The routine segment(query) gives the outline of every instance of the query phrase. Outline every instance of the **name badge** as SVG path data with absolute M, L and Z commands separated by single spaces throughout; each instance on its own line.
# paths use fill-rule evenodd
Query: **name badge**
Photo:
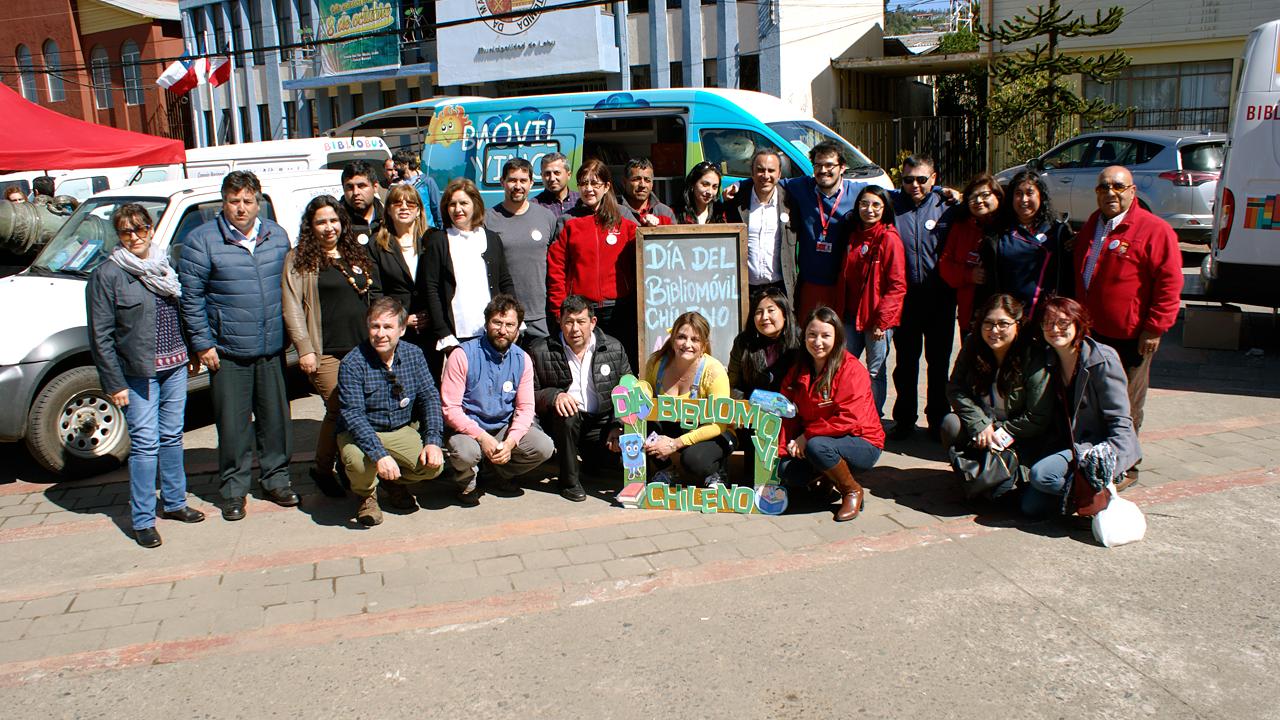
M 785 212 L 781 212 L 778 217 L 779 221 L 783 224 L 789 223 L 789 214 Z
M 820 239 L 816 243 L 816 249 L 818 252 L 829 253 L 833 251 L 833 244 Z
M 531 233 L 531 239 L 536 242 L 540 242 L 544 237 L 540 230 L 534 229 Z
M 362 275 L 364 271 L 363 271 L 361 267 L 357 265 L 352 265 L 352 272 L 357 275 Z
M 504 382 L 502 388 L 503 392 L 509 393 L 514 391 L 514 386 L 512 381 L 508 380 Z
M 369 242 L 369 236 L 364 233 L 360 233 L 357 238 L 358 243 L 362 245 L 367 245 Z
M 1120 243 L 1118 239 L 1114 239 L 1110 241 L 1107 247 L 1111 250 L 1114 250 L 1119 247 Z
M 618 236 L 613 233 L 609 233 L 606 238 L 606 243 L 611 246 L 617 244 L 618 240 Z
M 611 372 L 611 367 L 607 364 L 603 364 L 600 368 L 600 374 L 604 377 L 608 377 Z
M 869 246 L 865 243 L 861 246 L 859 251 L 861 255 L 866 255 L 869 251 Z
M 930 219 L 925 222 L 925 228 L 928 230 L 933 230 L 936 226 L 936 220 Z
M 410 397 L 403 397 L 399 402 L 399 406 L 402 408 L 408 407 L 410 403 Z

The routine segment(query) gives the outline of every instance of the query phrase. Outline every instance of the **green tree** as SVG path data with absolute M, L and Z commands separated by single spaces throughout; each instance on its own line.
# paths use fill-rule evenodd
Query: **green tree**
M 986 68 L 976 63 L 966 71 L 938 76 L 936 82 L 938 115 L 967 115 L 977 118 L 985 114 L 986 104 Z M 975 52 L 980 48 L 977 36 L 971 31 L 964 29 L 944 35 L 936 52 L 947 55 Z
M 1114 119 L 1125 111 L 1098 98 L 1085 100 L 1065 81 L 1078 73 L 1103 83 L 1113 80 L 1131 61 L 1123 51 L 1115 50 L 1099 55 L 1062 55 L 1058 44 L 1065 38 L 1102 36 L 1114 32 L 1122 23 L 1124 8 L 1117 6 L 1097 12 L 1093 22 L 1062 9 L 1058 0 L 1049 0 L 1048 5 L 1041 5 L 996 26 L 974 28 L 977 39 L 1007 46 L 1035 40 L 1034 44 L 1022 50 L 998 56 L 990 65 L 989 71 L 994 87 L 988 102 L 988 122 L 992 133 L 1005 134 L 1025 124 L 1029 118 L 1041 118 L 1039 132 L 1033 132 L 1037 139 L 1029 144 L 1040 151 L 1056 144 L 1064 118 L 1078 117 L 1082 125 L 1092 125 Z

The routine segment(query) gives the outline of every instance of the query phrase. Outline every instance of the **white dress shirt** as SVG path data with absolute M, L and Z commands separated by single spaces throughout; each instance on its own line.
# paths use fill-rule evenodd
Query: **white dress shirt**
M 561 337 L 571 374 L 571 383 L 566 392 L 576 401 L 583 412 L 590 413 L 598 413 L 602 401 L 595 389 L 591 374 L 592 362 L 596 344 L 596 338 L 593 332 L 581 359 L 580 360 L 564 339 L 563 333 Z
M 780 227 L 778 201 L 778 194 L 776 187 L 768 201 L 761 202 L 752 188 L 750 191 L 748 229 L 748 284 L 757 285 L 774 283 L 782 281 L 781 259 L 779 251 Z

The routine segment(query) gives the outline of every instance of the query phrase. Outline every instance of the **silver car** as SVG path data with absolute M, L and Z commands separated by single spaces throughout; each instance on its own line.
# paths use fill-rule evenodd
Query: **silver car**
M 1065 215 L 1074 228 L 1081 226 L 1097 208 L 1094 189 L 1099 172 L 1109 165 L 1123 165 L 1133 173 L 1140 204 L 1169 223 L 1183 241 L 1207 244 L 1211 239 L 1214 197 L 1221 170 L 1227 135 L 1219 133 L 1167 130 L 1105 131 L 1083 134 L 1060 144 L 1026 164 L 1001 171 L 995 176 L 1003 184 L 1008 184 L 1016 173 L 1028 168 L 1043 172 L 1055 210 Z

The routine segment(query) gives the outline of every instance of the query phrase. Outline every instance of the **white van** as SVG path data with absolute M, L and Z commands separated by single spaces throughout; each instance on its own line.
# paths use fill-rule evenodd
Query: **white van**
M 364 160 L 371 164 L 380 182 L 385 186 L 384 165 L 391 152 L 382 138 L 368 137 L 352 138 L 311 138 L 243 143 L 186 150 L 186 163 L 179 164 L 144 166 L 137 170 L 132 184 L 163 180 L 173 180 L 185 178 L 222 177 L 232 170 L 244 170 L 253 172 L 261 178 L 280 173 L 325 169 L 340 169 L 353 160 Z
M 98 193 L 113 188 L 117 188 L 131 184 L 137 176 L 139 169 L 137 165 L 111 168 L 93 168 L 70 170 L 56 179 L 55 195 L 63 195 L 70 196 L 81 202 Z
M 92 270 L 104 261 L 117 240 L 109 222 L 113 210 L 126 203 L 141 203 L 156 218 L 154 249 L 175 256 L 178 246 L 193 229 L 214 218 L 221 209 L 220 177 L 153 183 L 104 191 L 84 201 L 29 267 L 17 275 L 0 279 L 0 306 L 11 310 L 0 316 L 0 426 L 0 442 L 25 441 L 33 457 L 46 469 L 72 477 L 107 470 L 124 459 L 130 447 L 123 413 L 106 400 L 89 353 L 85 299 L 85 283 Z M 339 170 L 263 176 L 262 216 L 274 219 L 295 237 L 307 202 L 320 194 L 341 195 Z M 207 388 L 207 375 L 192 377 L 190 390 Z
M 1215 217 L 1216 239 L 1201 269 L 1206 294 L 1214 299 L 1280 306 L 1280 282 L 1276 281 L 1280 267 L 1280 19 L 1256 27 L 1247 38 L 1235 106 L 1217 198 Z

